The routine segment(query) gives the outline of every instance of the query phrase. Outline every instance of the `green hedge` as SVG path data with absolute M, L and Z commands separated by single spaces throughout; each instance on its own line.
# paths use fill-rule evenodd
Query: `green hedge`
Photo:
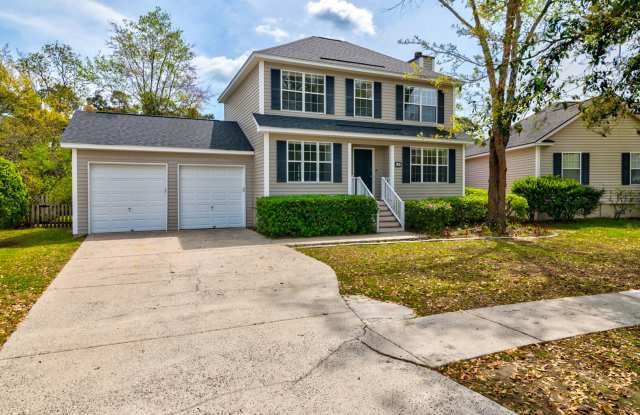
M 547 215 L 556 221 L 573 220 L 578 214 L 586 216 L 593 212 L 598 206 L 604 190 L 598 190 L 591 187 L 582 185 L 573 179 L 567 179 L 556 176 L 545 176 L 541 177 L 525 177 L 514 182 L 511 191 L 527 199 L 528 205 L 528 211 L 531 219 L 537 213 Z
M 376 232 L 377 201 L 365 196 L 327 195 L 305 195 L 303 196 L 273 196 L 257 198 L 257 228 L 258 232 L 270 237 L 280 237 L 287 236 L 300 237 L 334 235 L 361 234 Z
M 1 157 L 0 159 L 0 228 L 12 227 L 21 223 L 24 219 L 28 211 L 28 196 L 26 187 L 14 163 Z
M 452 197 L 437 199 L 411 200 L 405 202 L 405 217 L 407 229 L 429 233 L 441 233 L 446 227 L 481 224 L 485 222 L 488 211 L 488 194 L 486 190 L 473 188 L 467 188 L 464 196 Z M 527 199 L 514 194 L 507 194 L 507 215 L 511 221 L 521 221 L 526 220 L 528 210 Z

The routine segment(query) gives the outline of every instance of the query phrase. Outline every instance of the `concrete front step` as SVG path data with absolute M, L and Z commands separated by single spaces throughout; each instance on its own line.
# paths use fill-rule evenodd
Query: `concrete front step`
M 383 201 L 377 201 L 378 205 L 378 233 L 402 232 L 402 228 L 396 218 L 387 206 Z

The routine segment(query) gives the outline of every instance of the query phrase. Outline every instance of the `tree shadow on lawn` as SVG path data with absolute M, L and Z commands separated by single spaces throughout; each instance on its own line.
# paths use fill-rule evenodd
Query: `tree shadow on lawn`
M 64 244 L 70 243 L 74 240 L 70 229 L 62 228 L 39 228 L 37 229 L 28 229 L 17 235 L 7 237 L 3 239 L 0 232 L 0 249 L 9 248 L 27 248 L 41 246 Z M 19 230 L 15 232 L 20 232 L 23 230 Z

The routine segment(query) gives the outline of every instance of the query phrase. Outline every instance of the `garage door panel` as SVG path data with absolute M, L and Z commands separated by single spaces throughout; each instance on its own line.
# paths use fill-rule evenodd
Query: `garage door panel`
M 91 164 L 90 169 L 90 229 L 92 233 L 137 231 L 166 230 L 167 215 L 166 166 L 162 165 L 112 164 Z
M 244 226 L 245 214 L 244 204 L 245 200 L 244 191 L 244 172 L 242 168 L 221 166 L 180 166 L 179 176 L 179 203 L 180 227 L 184 229 L 236 227 Z

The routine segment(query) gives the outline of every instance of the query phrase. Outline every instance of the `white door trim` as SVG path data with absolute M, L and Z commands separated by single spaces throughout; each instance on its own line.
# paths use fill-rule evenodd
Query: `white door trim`
M 369 147 L 357 145 L 355 145 L 354 147 L 353 145 L 351 157 L 354 158 L 355 150 L 371 150 L 372 152 L 372 189 L 370 189 L 371 193 L 375 196 L 375 178 L 376 180 L 375 173 L 375 148 L 373 147 Z M 352 162 L 353 169 L 355 169 L 355 164 Z M 351 172 L 352 177 L 354 174 L 354 172 Z
M 246 191 L 247 187 L 246 178 L 246 166 L 239 164 L 223 164 L 217 163 L 213 164 L 209 163 L 177 163 L 177 170 L 176 178 L 177 184 L 177 208 L 176 206 L 178 230 L 182 230 L 180 219 L 180 167 L 227 167 L 242 168 L 242 179 L 243 187 L 242 206 L 243 216 L 242 227 L 246 227 L 247 218 L 246 199 Z
M 91 225 L 92 220 L 91 211 L 91 166 L 94 165 L 156 165 L 165 167 L 165 205 L 164 226 L 164 230 L 168 231 L 168 163 L 148 162 L 124 162 L 116 161 L 118 162 L 100 161 L 88 161 L 87 164 L 87 224 L 88 234 L 92 234 Z

